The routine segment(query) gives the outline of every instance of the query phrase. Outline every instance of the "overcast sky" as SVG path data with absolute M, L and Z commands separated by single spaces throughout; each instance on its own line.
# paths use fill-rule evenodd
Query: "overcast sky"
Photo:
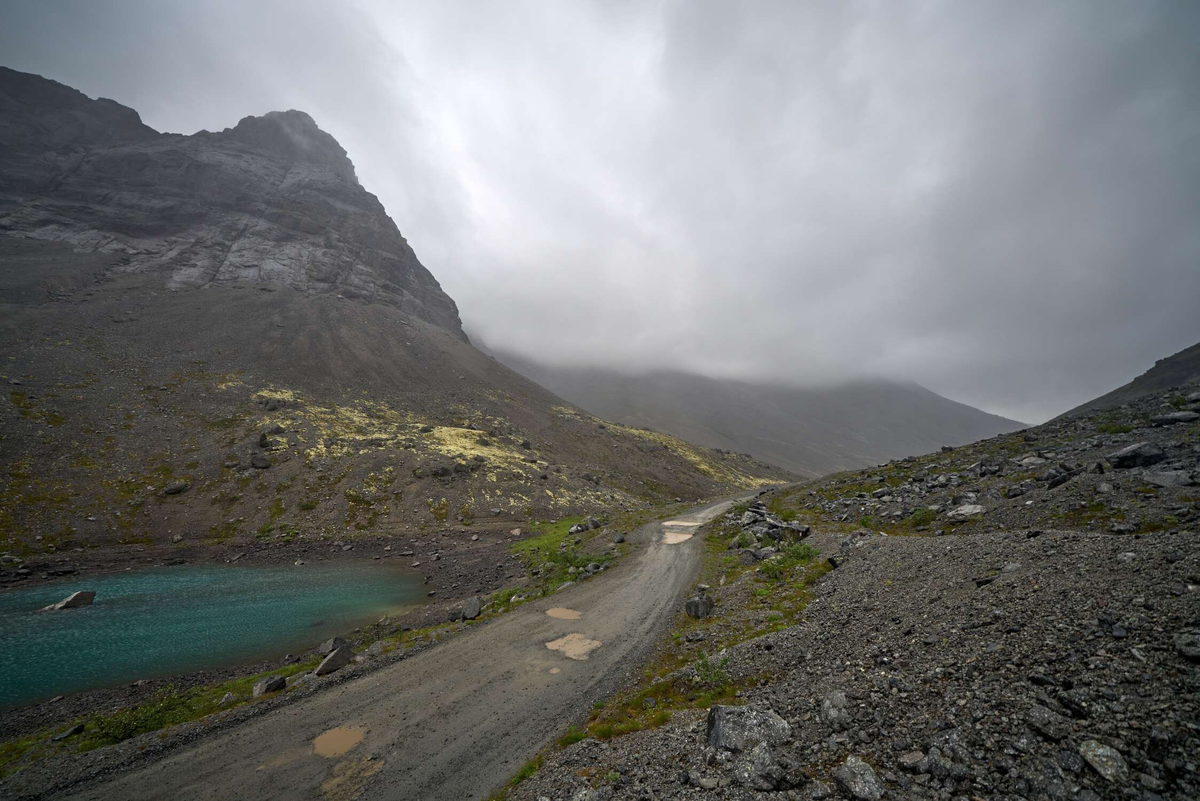
M 915 380 L 951 398 L 1036 423 L 1125 382 L 1161 358 L 1200 340 L 1200 1 L 952 2 L 617 2 L 168 2 L 43 2 L 0 4 L 0 62 L 133 106 L 157 130 L 187 133 L 231 127 L 243 116 L 290 108 L 306 110 L 348 150 L 363 186 L 377 194 L 425 264 L 458 303 L 466 328 L 489 343 L 544 361 L 634 368 L 669 367 L 723 376 L 804 383 L 878 374 Z

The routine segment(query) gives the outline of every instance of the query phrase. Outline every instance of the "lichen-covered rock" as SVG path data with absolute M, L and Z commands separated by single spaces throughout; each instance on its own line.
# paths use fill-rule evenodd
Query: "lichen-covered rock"
M 1101 776 L 1109 782 L 1115 782 L 1125 779 L 1128 773 L 1128 769 L 1124 759 L 1118 751 L 1095 740 L 1086 740 L 1079 747 L 1079 753 L 1089 765 Z
M 847 797 L 856 801 L 878 801 L 882 796 L 882 789 L 872 767 L 857 756 L 849 756 L 843 764 L 833 772 L 833 777 L 840 791 Z
M 707 740 L 709 745 L 724 750 L 737 752 L 748 751 L 761 742 L 769 746 L 782 745 L 791 735 L 791 726 L 772 710 L 754 705 L 738 706 L 714 705 L 709 711 L 707 719 Z

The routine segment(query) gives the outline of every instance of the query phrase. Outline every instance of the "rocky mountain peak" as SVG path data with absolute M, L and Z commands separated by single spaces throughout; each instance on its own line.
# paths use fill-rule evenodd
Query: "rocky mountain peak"
M 354 167 L 347 154 L 333 136 L 320 129 L 309 114 L 297 110 L 270 112 L 260 117 L 246 116 L 235 127 L 225 129 L 219 136 L 238 141 L 253 147 L 279 155 L 296 162 L 305 162 L 324 166 L 352 182 L 357 183 Z
M 335 294 L 343 299 L 392 306 L 465 340 L 455 303 L 418 259 L 377 198 L 361 186 L 345 150 L 306 113 L 292 110 L 247 117 L 232 128 L 187 136 L 159 133 L 142 123 L 136 111 L 109 100 L 95 100 L 74 89 L 36 75 L 0 69 L 0 236 L 65 243 L 78 251 L 112 254 L 114 272 L 160 275 L 169 290 L 189 290 L 230 283 L 268 285 L 312 295 Z
M 8 147 L 40 145 L 48 150 L 72 146 L 147 141 L 159 137 L 159 133 L 143 123 L 137 111 L 105 98 L 94 100 L 77 90 L 39 76 L 0 67 L 0 138 Z

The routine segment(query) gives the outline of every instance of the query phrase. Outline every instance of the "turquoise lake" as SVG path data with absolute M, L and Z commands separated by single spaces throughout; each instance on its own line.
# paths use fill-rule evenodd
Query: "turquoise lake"
M 380 565 L 298 566 L 294 567 L 180 566 L 95 576 L 0 593 L 0 706 L 16 705 L 68 693 L 203 669 L 227 667 L 304 650 L 335 634 L 342 633 L 422 597 L 418 578 Z M 40 613 L 36 611 L 78 590 L 95 590 L 97 598 L 91 607 Z

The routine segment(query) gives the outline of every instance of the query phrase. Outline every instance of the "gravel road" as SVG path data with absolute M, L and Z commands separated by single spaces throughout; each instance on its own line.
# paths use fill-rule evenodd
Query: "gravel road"
M 483 797 L 502 784 L 547 742 L 584 717 L 591 702 L 607 695 L 635 672 L 699 571 L 701 542 L 697 537 L 666 545 L 662 522 L 645 525 L 629 537 L 636 550 L 616 568 L 582 584 L 531 603 L 425 653 L 335 687 L 111 779 L 71 791 L 71 797 L 94 799 L 209 799 L 252 798 L 393 799 L 459 799 Z M 732 500 L 698 508 L 671 521 L 704 522 L 723 512 Z M 559 651 L 546 646 L 562 639 Z

